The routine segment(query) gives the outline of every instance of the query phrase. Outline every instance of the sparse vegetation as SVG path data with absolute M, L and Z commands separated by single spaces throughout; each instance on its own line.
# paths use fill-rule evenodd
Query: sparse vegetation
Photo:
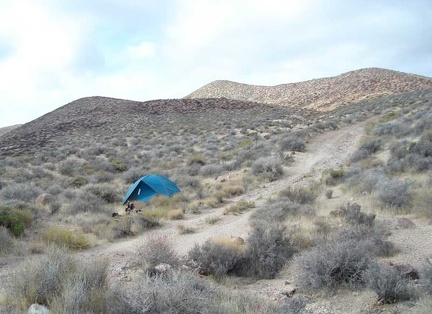
M 321 289 L 337 294 L 339 287 L 374 289 L 382 303 L 416 300 L 420 290 L 431 294 L 430 268 L 427 264 L 421 271 L 418 289 L 411 290 L 411 283 L 385 267 L 375 263 L 377 258 L 391 256 L 397 252 L 381 225 L 396 214 L 412 213 L 416 219 L 431 218 L 430 201 L 432 158 L 432 136 L 431 91 L 422 91 L 362 100 L 327 112 L 235 101 L 227 99 L 171 100 L 137 103 L 101 98 L 89 98 L 56 111 L 57 119 L 51 119 L 48 128 L 45 118 L 27 126 L 37 136 L 30 138 L 20 128 L 0 136 L 0 243 L 0 263 L 19 258 L 31 260 L 25 254 L 40 254 L 41 263 L 26 264 L 25 273 L 17 274 L 12 293 L 0 306 L 7 303 L 9 312 L 25 311 L 33 301 L 47 305 L 53 313 L 116 313 L 188 311 L 192 313 L 204 311 L 215 313 L 296 313 L 305 309 L 307 298 L 291 298 L 279 305 L 231 291 L 229 275 L 272 279 L 291 259 L 298 271 L 298 283 L 305 293 Z M 81 262 L 79 252 L 68 253 L 52 246 L 83 250 L 96 243 L 137 236 L 162 223 L 181 234 L 201 232 L 202 228 L 218 228 L 236 217 L 221 214 L 237 214 L 256 207 L 251 214 L 249 235 L 244 244 L 233 243 L 231 238 L 212 240 L 196 247 L 189 253 L 202 269 L 230 288 L 199 279 L 191 274 L 175 270 L 161 276 L 128 277 L 132 281 L 106 281 L 106 265 L 102 262 L 92 266 Z M 318 184 L 314 175 L 297 178 L 291 167 L 293 160 L 298 164 L 309 154 L 307 143 L 317 134 L 372 117 L 358 150 L 346 165 L 330 164 Z M 125 192 L 136 179 L 147 173 L 161 173 L 173 179 L 183 191 L 170 198 L 158 196 L 146 204 L 137 204 L 137 210 L 127 216 L 120 202 Z M 144 267 L 154 267 L 158 263 L 167 263 L 177 268 L 181 263 L 166 239 L 153 239 L 137 248 L 137 257 Z M 266 190 L 274 181 L 292 176 L 292 185 L 286 187 L 278 194 Z M 232 200 L 242 194 L 256 195 L 255 202 Z M 197 227 L 187 220 L 196 218 L 208 224 Z M 104 121 L 91 114 L 96 105 Z M 120 103 L 122 114 L 111 120 L 112 112 L 118 112 Z M 166 219 L 185 219 L 184 224 Z M 325 214 L 336 208 L 335 216 Z M 182 239 L 195 236 L 175 236 Z M 49 194 L 44 200 L 38 196 Z

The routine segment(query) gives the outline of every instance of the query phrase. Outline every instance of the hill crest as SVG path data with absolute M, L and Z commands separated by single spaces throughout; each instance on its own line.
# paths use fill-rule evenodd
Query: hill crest
M 379 68 L 366 68 L 343 73 L 337 76 L 309 80 L 301 82 L 282 84 L 271 86 L 253 85 L 224 80 L 217 80 L 205 85 L 184 98 L 226 98 L 245 101 L 249 101 L 286 106 L 299 106 L 303 108 L 325 111 L 331 110 L 346 103 L 350 103 L 370 98 L 432 88 L 432 78 L 402 72 Z

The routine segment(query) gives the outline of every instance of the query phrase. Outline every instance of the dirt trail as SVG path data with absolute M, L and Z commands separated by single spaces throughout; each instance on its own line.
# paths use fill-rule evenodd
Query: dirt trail
M 181 221 L 166 221 L 161 229 L 149 231 L 139 237 L 113 244 L 96 247 L 88 251 L 82 253 L 86 258 L 103 257 L 110 259 L 112 274 L 120 274 L 122 269 L 126 267 L 136 248 L 142 240 L 151 235 L 166 235 L 171 239 L 180 255 L 185 255 L 196 244 L 201 244 L 210 238 L 218 236 L 231 236 L 247 238 L 249 229 L 249 217 L 253 211 L 249 211 L 239 215 L 223 215 L 224 206 L 195 216 L 191 216 Z M 231 204 L 241 200 L 254 201 L 257 209 L 264 204 L 266 200 L 293 183 L 306 183 L 313 179 L 319 179 L 323 170 L 337 167 L 345 163 L 356 149 L 363 132 L 365 122 L 345 127 L 338 130 L 324 133 L 313 138 L 307 146 L 307 153 L 296 153 L 294 163 L 287 171 L 287 177 L 271 183 L 265 184 L 259 188 L 248 191 L 244 195 L 231 199 Z M 194 228 L 195 232 L 190 234 L 179 235 L 176 227 L 180 224 Z M 215 216 L 221 219 L 213 225 L 206 223 L 206 218 Z

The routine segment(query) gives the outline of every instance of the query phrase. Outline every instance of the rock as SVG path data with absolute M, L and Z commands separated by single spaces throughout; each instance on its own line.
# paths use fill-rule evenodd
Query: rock
M 397 218 L 397 222 L 396 226 L 399 228 L 406 229 L 411 229 L 416 227 L 415 223 L 409 219 L 404 217 L 399 217 L 401 218 Z
M 35 303 L 30 306 L 27 312 L 27 314 L 49 314 L 50 312 L 48 308 L 42 305 L 38 304 Z

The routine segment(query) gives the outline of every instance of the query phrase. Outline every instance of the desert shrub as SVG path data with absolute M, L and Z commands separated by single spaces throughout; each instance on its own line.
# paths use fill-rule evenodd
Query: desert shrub
M 378 185 L 379 197 L 380 201 L 387 207 L 399 209 L 400 208 L 407 208 L 411 204 L 412 198 L 412 193 L 410 190 L 410 182 L 406 180 L 384 180 Z
M 286 314 L 300 314 L 304 312 L 306 306 L 306 302 L 304 298 L 300 297 L 295 297 L 291 298 L 287 298 L 283 304 L 281 308 L 282 312 Z
M 41 235 L 43 240 L 48 244 L 52 244 L 56 245 L 60 247 L 64 247 L 72 249 L 84 249 L 89 248 L 91 244 L 89 240 L 86 235 L 80 232 L 73 232 L 67 229 L 59 227 L 50 227 L 43 231 Z
M 281 225 L 270 224 L 263 222 L 258 222 L 253 225 L 251 234 L 248 239 L 247 246 L 244 257 L 238 266 L 236 272 L 243 275 L 259 278 L 271 279 L 275 277 L 277 273 L 285 264 L 288 259 L 294 254 L 294 250 L 290 242 L 285 233 L 285 227 Z
M 300 215 L 311 216 L 315 215 L 315 208 L 314 208 L 308 204 L 301 204 L 293 202 L 286 196 L 280 196 L 276 198 L 271 198 L 260 208 L 251 215 L 251 221 L 266 221 L 270 223 L 273 222 L 281 222 L 285 221 L 286 217 L 291 216 Z
M 237 196 L 242 195 L 245 191 L 243 186 L 237 185 L 228 185 L 222 187 L 222 191 L 226 196 L 227 197 Z
M 241 248 L 233 242 L 229 241 L 216 241 L 209 239 L 201 246 L 197 245 L 188 252 L 188 257 L 193 260 L 206 272 L 214 276 L 216 280 L 220 280 L 227 274 L 233 271 L 236 265 L 244 254 Z
M 332 169 L 328 170 L 323 173 L 325 177 L 325 184 L 329 186 L 334 186 L 340 183 L 344 178 L 345 173 L 345 169 L 341 167 L 342 168 L 336 169 Z
M 284 173 L 281 160 L 277 157 L 262 157 L 253 162 L 252 167 L 252 173 L 255 175 L 259 175 L 266 179 L 270 181 L 274 181 L 280 178 Z
M 71 176 L 83 173 L 82 168 L 83 170 L 84 163 L 78 160 L 74 159 L 67 159 L 67 160 L 60 162 L 58 166 L 58 171 L 63 175 L 67 176 Z
M 85 191 L 89 192 L 93 194 L 103 200 L 107 203 L 115 203 L 120 201 L 121 200 L 119 192 L 110 184 L 106 183 L 102 184 L 98 183 L 100 184 L 95 184 L 87 185 L 85 189 Z
M 82 212 L 106 212 L 106 203 L 99 197 L 89 192 L 82 192 L 79 197 L 76 198 L 68 207 L 68 212 L 71 214 L 76 214 Z
M 373 133 L 374 135 L 383 136 L 389 135 L 391 136 L 395 136 L 397 137 L 406 135 L 408 133 L 407 128 L 408 130 L 407 126 L 406 126 L 401 123 L 397 121 L 393 121 L 391 122 L 379 124 L 374 128 Z
M 145 277 L 127 286 L 117 286 L 113 299 L 109 300 L 110 313 L 153 313 L 157 314 L 168 313 L 180 313 L 185 314 L 208 313 L 221 314 L 230 313 L 234 314 L 247 313 L 283 313 L 279 306 L 265 299 L 255 296 L 237 292 L 231 292 L 226 289 L 221 289 L 210 282 L 202 279 L 188 272 L 172 271 L 163 276 L 151 277 Z
M 383 145 L 383 141 L 382 140 L 378 138 L 379 139 L 371 139 L 364 142 L 360 145 L 359 150 L 363 150 L 367 152 L 370 155 L 375 153 L 380 150 Z
M 351 204 L 349 203 L 346 205 L 341 207 L 339 210 L 340 215 L 344 218 L 347 223 L 354 226 L 359 225 L 364 225 L 368 227 L 372 227 L 373 226 L 376 215 L 372 213 L 366 214 L 368 213 L 361 212 L 361 206 L 355 203 Z
M 40 304 L 49 305 L 53 300 L 62 290 L 65 278 L 76 271 L 76 260 L 64 250 L 51 247 L 43 258 L 37 262 L 32 261 L 27 263 L 13 275 L 14 277 L 13 284 L 11 288 L 11 294 L 13 302 L 16 302 L 17 308 L 23 309 L 27 310 L 30 305 L 35 302 Z
M 354 241 L 361 242 L 368 246 L 369 253 L 375 256 L 386 256 L 386 257 L 394 255 L 397 251 L 397 250 L 392 242 L 386 240 L 388 232 L 384 228 L 372 227 L 362 224 L 352 225 L 348 228 L 341 229 L 335 234 L 333 234 L 333 240 L 337 242 L 338 241 L 342 241 L 350 239 Z
M 8 229 L 4 226 L 0 226 L 0 244 L 1 242 L 0 249 L 0 256 L 3 256 L 12 252 L 15 245 L 15 240 Z
M 368 287 L 375 291 L 378 297 L 378 302 L 383 304 L 392 303 L 413 299 L 415 295 L 412 287 L 410 284 L 409 279 L 405 277 L 394 267 L 374 262 L 369 267 L 363 275 L 364 279 L 367 283 Z
M 432 295 L 432 258 L 428 258 L 420 270 L 420 279 L 421 287 L 422 285 L 424 291 L 429 294 Z
M 111 159 L 109 163 L 112 172 L 123 172 L 127 170 L 128 169 L 128 165 L 127 164 L 124 160 L 116 159 Z
M 66 250 L 50 247 L 46 255 L 36 262 L 32 261 L 24 264 L 13 276 L 14 278 L 12 286 L 9 291 L 11 301 L 16 309 L 27 310 L 30 305 L 34 303 L 42 304 L 50 308 L 53 313 L 106 313 L 108 310 L 106 301 L 111 297 L 106 280 L 107 268 L 107 263 L 99 260 L 88 262 L 80 262 L 73 258 Z
M 55 196 L 61 194 L 64 189 L 58 184 L 54 184 L 50 186 L 49 186 L 46 191 L 48 193 Z
M 58 212 L 60 211 L 58 210 L 60 210 L 62 206 L 61 204 L 57 202 L 54 202 L 49 205 L 49 209 L 52 216 L 53 215 Z
M 327 289 L 333 289 L 345 284 L 350 287 L 355 287 L 365 284 L 362 275 L 368 268 L 372 257 L 369 243 L 365 241 L 359 241 L 349 238 L 336 241 L 330 241 L 319 244 L 309 251 L 302 252 L 294 257 L 294 263 L 297 269 L 297 284 L 302 288 L 306 290 L 326 288 Z
M 350 160 L 352 161 L 350 162 L 357 162 L 365 159 L 369 157 L 373 154 L 375 153 L 382 148 L 383 144 L 382 140 L 380 139 L 372 139 L 362 143 L 358 149 L 353 155 Z
M 24 232 L 26 227 L 30 227 L 33 217 L 33 215 L 28 210 L 24 209 L 13 209 L 9 207 L 0 206 L 0 226 L 7 228 L 13 235 L 18 236 L 22 235 Z
M 215 176 L 220 175 L 223 171 L 223 167 L 220 165 L 212 164 L 208 164 L 201 167 L 200 168 L 199 173 L 203 176 Z
M 132 231 L 133 217 L 128 215 L 129 216 L 121 216 L 117 219 L 114 220 L 110 226 L 113 233 L 114 238 L 120 238 L 128 236 L 130 236 L 134 233 Z
M 151 268 L 163 263 L 171 265 L 173 267 L 178 267 L 180 264 L 180 258 L 176 252 L 173 242 L 166 236 L 149 236 L 139 244 L 135 252 L 135 255 L 138 263 L 144 262 L 147 267 Z
M 190 234 L 195 232 L 195 229 L 189 226 L 187 226 L 183 224 L 179 224 L 177 227 L 178 233 L 182 235 L 186 234 Z
M 294 135 L 288 135 L 288 136 L 280 141 L 280 146 L 281 150 L 288 150 L 300 152 L 304 152 L 306 149 L 306 144 L 304 140 L 298 136 Z
M 20 183 L 18 184 L 10 184 L 4 187 L 0 192 L 0 198 L 6 201 L 17 200 L 15 201 L 34 202 L 38 195 L 42 194 L 43 191 L 39 188 L 28 183 Z
M 311 185 L 307 187 L 298 187 L 296 186 L 290 187 L 280 192 L 280 196 L 288 197 L 292 202 L 300 204 L 312 204 L 318 196 L 318 190 L 317 192 L 318 187 L 315 185 Z
M 78 268 L 80 269 L 74 275 L 66 279 L 62 289 L 62 293 L 54 299 L 50 306 L 50 310 L 54 313 L 106 313 L 108 309 L 106 300 L 112 296 L 111 291 L 107 289 L 107 267 L 108 265 L 106 260 L 96 260 L 89 262 L 80 262 Z

